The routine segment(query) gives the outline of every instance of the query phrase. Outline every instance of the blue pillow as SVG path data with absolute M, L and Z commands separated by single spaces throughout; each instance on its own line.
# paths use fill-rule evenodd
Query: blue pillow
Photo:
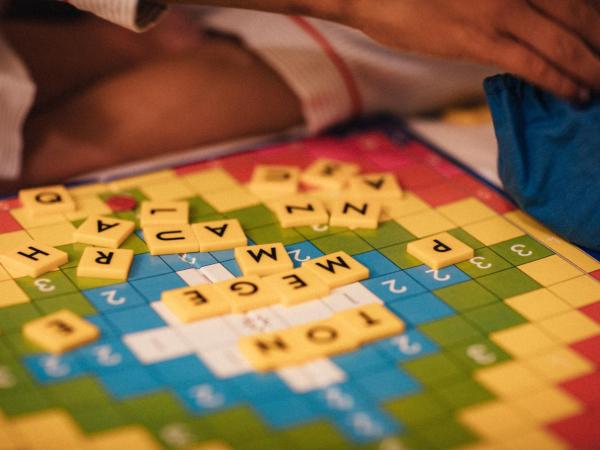
M 498 75 L 485 80 L 484 86 L 493 117 L 499 148 L 499 174 L 505 189 L 521 208 L 561 236 L 574 243 L 595 250 L 600 250 L 600 97 L 596 96 L 588 105 L 575 105 L 554 96 L 510 75 Z

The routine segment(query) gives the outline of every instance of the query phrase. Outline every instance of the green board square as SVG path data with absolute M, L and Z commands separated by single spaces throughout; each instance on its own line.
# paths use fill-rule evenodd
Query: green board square
M 77 268 L 76 267 L 64 269 L 63 271 L 68 278 L 81 290 L 91 289 L 120 283 L 124 282 L 121 280 L 114 280 L 98 278 L 78 277 L 76 273 Z
M 380 253 L 381 253 L 389 259 L 401 269 L 406 269 L 422 265 L 423 263 L 419 260 L 408 253 L 406 249 L 408 243 L 402 243 L 379 249 Z
M 133 250 L 135 255 L 150 252 L 144 241 L 139 238 L 137 234 L 133 233 L 123 242 L 123 244 L 119 247 Z
M 463 311 L 494 302 L 500 300 L 495 295 L 488 291 L 479 284 L 471 280 L 440 289 L 434 291 L 434 294 L 458 311 Z
M 37 278 L 27 277 L 20 278 L 16 280 L 18 284 L 27 294 L 32 299 L 38 299 L 58 296 L 70 293 L 77 292 L 76 286 L 60 271 L 51 271 Z
M 220 438 L 224 438 L 236 448 L 243 442 L 268 436 L 269 432 L 265 424 L 252 409 L 246 406 L 239 406 L 233 408 L 206 416 L 205 421 L 206 425 Z
M 189 215 L 190 219 L 202 219 L 206 217 L 222 216 L 213 208 L 205 201 L 199 197 L 194 197 L 189 199 L 188 198 L 189 210 Z M 195 220 L 192 222 L 197 222 L 201 220 Z
M 123 212 L 118 212 L 114 214 L 118 219 L 127 220 L 133 222 L 134 222 L 136 228 L 140 228 L 141 226 L 140 216 L 138 212 L 136 211 L 125 211 Z
M 353 255 L 366 252 L 372 250 L 372 247 L 351 231 L 344 232 L 312 240 L 312 243 L 325 254 L 333 253 L 342 249 L 350 255 Z
M 32 303 L 25 303 L 6 307 L 0 309 L 0 329 L 4 334 L 12 331 L 19 331 L 23 324 L 40 316 L 39 312 Z
M 45 392 L 53 402 L 66 407 L 82 406 L 87 405 L 94 408 L 111 402 L 105 390 L 95 378 L 87 376 L 85 377 L 80 377 L 70 380 L 49 385 L 46 389 Z
M 434 395 L 428 392 L 424 392 L 412 396 L 396 399 L 388 402 L 384 404 L 384 408 L 402 423 L 411 426 L 428 423 L 444 418 L 450 414 L 449 408 L 444 403 L 439 401 Z
M 528 236 L 522 236 L 517 238 L 490 246 L 492 250 L 510 262 L 515 265 L 519 265 L 534 261 L 554 254 L 550 250 L 530 237 Z
M 496 397 L 482 386 L 472 379 L 464 379 L 448 385 L 438 387 L 435 392 L 436 395 L 446 403 L 457 409 L 464 408 L 475 404 L 480 403 L 494 399 Z
M 333 235 L 347 230 L 347 228 L 341 227 L 332 227 L 328 225 L 325 224 L 321 225 L 308 226 L 300 227 L 296 227 L 296 231 L 297 231 L 308 240 L 310 240 Z
M 13 392 L 17 391 L 30 390 L 35 388 L 32 378 L 22 365 L 12 359 L 9 360 L 5 359 L 0 362 L 0 373 L 1 377 L 0 382 L 0 389 L 5 392 Z
M 510 263 L 488 248 L 483 248 L 475 251 L 475 256 L 468 261 L 457 264 L 458 268 L 469 275 L 472 278 L 477 278 L 504 270 L 513 267 Z
M 131 418 L 137 422 L 141 422 L 147 425 L 156 426 L 169 422 L 183 420 L 187 417 L 185 410 L 176 398 L 170 392 L 164 391 L 152 393 L 137 397 L 121 402 L 118 407 L 126 416 Z M 155 413 L 160 410 L 160 414 Z
M 274 214 L 264 205 L 258 205 L 225 213 L 225 216 L 229 218 L 237 218 L 244 230 L 249 230 L 266 225 L 277 223 L 277 220 Z
M 37 411 L 48 408 L 50 404 L 49 400 L 45 397 L 41 391 L 33 389 L 35 390 L 30 390 L 8 391 L 0 390 L 0 404 L 4 413 L 8 416 L 12 416 Z
M 446 419 L 448 420 L 433 423 L 417 428 L 416 433 L 425 441 L 435 449 L 440 449 L 453 448 L 459 446 L 463 446 L 478 440 L 478 438 L 469 430 L 452 419 Z
M 487 367 L 504 361 L 511 360 L 510 356 L 494 343 L 483 337 L 469 340 L 450 347 L 446 349 L 448 353 L 458 361 L 466 368 L 470 371 L 478 369 L 482 367 Z
M 485 244 L 484 244 L 472 236 L 461 228 L 457 228 L 448 231 L 448 233 L 460 240 L 464 243 L 470 247 L 474 249 L 480 249 L 485 247 Z
M 524 323 L 526 320 L 519 314 L 512 309 L 501 302 L 497 302 L 492 304 L 464 312 L 463 316 L 476 325 L 487 334 L 492 332 Z
M 74 243 L 56 247 L 59 249 L 67 253 L 69 258 L 68 262 L 60 267 L 61 269 L 75 267 L 78 265 L 83 252 L 88 245 L 78 243 Z
M 20 331 L 8 334 L 4 336 L 7 344 L 16 355 L 20 356 L 24 356 L 42 352 L 44 350 L 40 347 L 34 344 L 25 338 Z
M 329 422 L 323 421 L 310 422 L 311 423 L 292 428 L 281 433 L 281 436 L 287 440 L 293 445 L 290 447 L 298 450 L 333 449 L 342 449 L 350 447 L 348 443 L 342 436 Z
M 254 242 L 257 244 L 278 243 L 282 243 L 284 245 L 289 245 L 304 241 L 304 237 L 297 232 L 294 228 L 282 228 L 277 224 L 273 224 L 246 231 L 246 235 Z
M 497 273 L 478 278 L 477 281 L 487 289 L 499 297 L 503 299 L 509 298 L 518 295 L 535 290 L 541 287 L 539 284 L 520 270 L 516 268 L 512 268 Z
M 291 448 L 289 442 L 282 437 L 278 435 L 271 435 L 258 439 L 253 439 L 240 442 L 235 445 L 235 450 L 264 450 L 287 449 Z
M 76 314 L 81 316 L 92 315 L 97 313 L 96 309 L 93 306 L 80 292 L 39 300 L 36 303 L 37 306 L 45 315 L 62 309 L 66 309 L 70 310 Z
M 88 406 L 69 408 L 69 411 L 75 420 L 85 433 L 90 433 L 97 432 L 111 429 L 121 427 L 132 422 L 124 416 L 113 404 L 100 404 L 91 408 Z
M 429 337 L 439 344 L 444 347 L 450 346 L 466 340 L 476 338 L 481 336 L 480 332 L 471 324 L 459 316 L 453 316 L 424 324 L 419 326 L 420 330 Z
M 401 365 L 408 373 L 424 384 L 430 386 L 435 386 L 446 383 L 450 381 L 464 377 L 464 373 L 461 367 L 443 353 L 438 353 L 433 355 L 427 356 L 411 361 L 407 362 Z
M 361 229 L 355 230 L 355 233 L 375 248 L 387 247 L 394 244 L 410 241 L 416 239 L 413 235 L 393 220 L 390 220 L 379 224 L 378 229 Z

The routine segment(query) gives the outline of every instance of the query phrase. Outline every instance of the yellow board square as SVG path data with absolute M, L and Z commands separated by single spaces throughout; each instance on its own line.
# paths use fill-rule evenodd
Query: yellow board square
M 581 276 L 567 281 L 562 282 L 552 286 L 549 289 L 555 294 L 566 301 L 573 307 L 578 308 L 600 301 L 600 282 L 588 276 Z
M 13 231 L 15 232 L 1 233 L 0 236 L 0 254 L 10 250 L 19 245 L 27 243 L 31 241 L 31 237 L 25 230 Z
M 8 280 L 12 278 L 5 268 L 0 264 L 0 281 Z
M 490 334 L 490 339 L 508 353 L 520 358 L 531 356 L 538 354 L 557 345 L 555 341 L 533 324 L 523 324 L 509 328 L 500 330 Z
M 458 412 L 458 418 L 461 423 L 466 425 L 481 436 L 491 439 L 495 439 L 511 437 L 521 430 L 528 429 L 533 425 L 533 421 L 525 414 L 521 412 L 512 405 L 499 401 L 493 401 L 487 403 L 479 404 L 462 410 Z
M 96 195 L 91 195 L 83 197 L 73 197 L 76 204 L 76 211 L 64 213 L 64 216 L 70 221 L 80 220 L 92 215 L 106 215 L 112 213 L 112 211 L 106 203 Z
M 382 173 L 372 173 L 354 176 L 348 181 L 348 195 L 360 198 L 385 200 L 386 199 L 400 199 L 402 196 L 402 191 L 393 173 L 387 172 Z
M 301 266 L 313 272 L 333 289 L 341 286 L 365 279 L 369 278 L 369 272 L 368 268 L 361 264 L 342 250 L 324 256 L 308 260 L 303 263 Z
M 221 168 L 212 168 L 182 176 L 181 179 L 196 193 L 202 195 L 206 193 L 211 192 L 230 189 L 239 187 L 239 182 L 225 170 Z
M 37 188 L 25 189 L 19 191 L 19 199 L 24 207 L 28 212 L 31 217 L 37 217 L 52 214 L 73 211 L 76 209 L 75 202 L 65 187 L 61 185 L 54 185 Z
M 26 293 L 25 293 L 13 279 L 6 280 L 0 281 L 0 308 L 11 306 L 17 304 L 29 302 L 30 300 Z
M 134 188 L 138 188 L 142 186 L 170 180 L 176 178 L 175 172 L 171 169 L 167 169 L 159 171 L 118 179 L 113 181 L 108 184 L 109 189 L 114 192 L 117 192 Z
M 506 299 L 505 303 L 531 321 L 537 321 L 571 310 L 570 306 L 546 288 L 542 288 L 530 292 Z
M 84 447 L 85 441 L 85 436 L 76 423 L 67 412 L 59 409 L 51 409 L 19 416 L 12 420 L 10 424 L 12 429 L 22 438 L 26 445 L 19 448 L 56 450 L 63 449 L 80 449 Z
M 92 215 L 85 220 L 74 233 L 74 238 L 75 242 L 102 247 L 117 248 L 127 239 L 135 229 L 135 223 L 132 221 L 97 215 Z
M 479 200 L 475 198 L 466 198 L 468 199 L 461 200 L 438 207 L 437 210 L 439 212 L 458 226 L 462 226 L 473 223 L 496 216 L 496 212 Z
M 346 184 L 352 175 L 356 174 L 360 171 L 360 167 L 356 164 L 343 162 L 331 159 L 321 158 L 312 163 L 301 175 L 301 181 L 310 186 L 315 186 L 330 189 L 341 190 Z
M 144 184 L 139 187 L 142 193 L 151 200 L 162 201 L 182 200 L 193 197 L 195 194 L 192 189 L 187 186 L 182 180 L 175 178 L 175 179 L 153 183 Z
M 539 283 L 544 286 L 552 285 L 578 276 L 582 274 L 582 272 L 574 266 L 557 255 L 553 255 L 529 263 L 518 266 L 519 269 Z
M 576 352 L 567 347 L 558 347 L 526 360 L 525 362 L 527 366 L 553 383 L 558 383 L 584 375 L 593 372 L 595 368 L 594 364 L 580 355 Z
M 235 248 L 234 252 L 235 258 L 240 269 L 244 275 L 253 275 L 264 276 L 293 269 L 293 263 L 282 243 L 273 243 L 271 244 L 265 244 L 241 247 Z
M 538 324 L 550 334 L 563 342 L 568 344 L 594 336 L 600 333 L 600 326 L 578 310 L 574 310 L 545 319 Z
M 33 240 L 52 246 L 58 246 L 70 244 L 74 243 L 74 237 L 75 227 L 69 222 L 62 222 L 35 228 L 31 228 L 27 230 Z
M 488 246 L 522 236 L 525 233 L 502 217 L 498 216 L 465 226 L 462 228 L 471 235 L 487 246 Z
M 143 230 L 144 239 L 152 255 L 173 254 L 195 252 L 199 250 L 199 244 L 195 234 L 191 226 L 183 224 L 184 225 L 166 225 L 146 227 Z
M 76 212 L 47 214 L 40 217 L 31 217 L 26 209 L 22 207 L 9 210 L 10 213 L 17 222 L 25 229 L 37 227 L 64 222 L 67 222 L 66 214 L 73 214 Z
M 329 215 L 322 201 L 311 196 L 307 195 L 296 195 L 298 196 L 286 197 L 268 202 L 268 206 L 278 218 L 280 225 L 284 228 L 326 224 L 329 220 Z
M 545 386 L 547 383 L 543 378 L 535 373 L 523 363 L 519 361 L 514 360 L 505 362 L 489 367 L 477 370 L 474 374 L 475 379 L 497 395 L 503 397 L 517 396 Z
M 86 247 L 79 262 L 76 272 L 78 277 L 83 277 L 126 280 L 133 260 L 134 252 L 130 249 L 112 249 L 92 247 Z
M 330 218 L 329 222 L 330 226 L 347 227 L 351 229 L 361 228 L 374 229 L 378 227 L 382 209 L 381 202 L 376 200 L 367 200 L 355 198 L 343 198 L 337 200 L 332 203 L 330 213 Z
M 226 314 L 230 312 L 230 305 L 228 301 L 219 294 L 213 285 L 209 284 L 197 285 L 166 291 L 162 293 L 161 299 L 168 309 L 176 315 L 180 320 L 185 323 L 220 315 Z
M 317 299 L 328 295 L 330 290 L 327 284 L 312 272 L 303 267 L 267 276 L 264 279 L 278 295 L 284 305 L 289 306 L 301 303 L 308 300 Z
M 507 440 L 504 440 L 496 446 L 494 446 L 494 450 L 518 449 L 537 450 L 567 450 L 571 447 L 564 442 L 555 435 L 550 432 L 543 429 L 535 429 L 521 432 Z
M 300 173 L 300 169 L 294 166 L 280 165 L 262 165 L 260 164 L 255 166 L 253 172 L 251 180 L 248 185 L 248 189 L 252 192 L 258 195 L 277 196 L 275 197 L 293 194 L 297 192 L 298 188 Z
M 214 209 L 221 213 L 222 213 L 257 205 L 260 203 L 260 199 L 245 188 L 243 187 L 235 187 L 225 190 L 206 192 L 201 195 Z
M 224 219 L 220 220 L 195 223 L 191 225 L 199 244 L 199 251 L 203 252 L 221 250 L 231 249 L 242 246 L 246 246 L 248 241 L 239 221 L 236 219 Z
M 543 423 L 547 423 L 560 420 L 569 416 L 574 415 L 582 411 L 582 407 L 580 403 L 564 391 L 553 387 L 551 387 L 510 400 L 514 406 Z
M 395 220 L 401 217 L 408 216 L 431 209 L 429 205 L 417 196 L 410 192 L 406 192 L 402 198 L 383 200 L 383 211 L 390 217 Z
M 464 261 L 468 260 L 474 256 L 474 250 L 463 242 L 448 233 L 441 233 L 415 241 L 410 242 L 407 246 L 407 252 L 434 269 L 438 269 Z
M 188 224 L 189 220 L 189 203 L 186 201 L 143 201 L 141 205 L 140 218 L 140 223 L 142 227 L 158 225 L 181 224 Z
M 341 320 L 335 316 L 328 319 L 312 322 L 291 328 L 283 332 L 286 337 L 292 342 L 298 342 L 303 351 L 302 360 L 296 361 L 297 363 L 312 359 L 330 356 L 355 349 L 359 346 L 358 336 L 356 332 L 347 321 Z
M 347 310 L 337 313 L 335 317 L 344 322 L 356 333 L 358 341 L 362 344 L 394 335 L 402 333 L 405 328 L 404 322 L 382 305 L 376 304 L 371 304 Z
M 305 351 L 300 342 L 291 340 L 289 334 L 286 329 L 286 332 L 267 333 L 251 336 L 242 336 L 239 341 L 238 346 L 241 353 L 250 363 L 255 370 L 262 372 L 295 363 L 304 359 Z
M 420 238 L 443 232 L 455 228 L 454 224 L 438 212 L 434 210 L 428 210 L 407 216 L 398 217 L 393 214 L 390 214 L 394 220 L 411 233 L 417 237 Z
M 66 309 L 63 309 L 37 319 L 30 321 L 23 326 L 23 333 L 26 338 L 42 348 L 52 353 L 61 353 L 81 346 L 91 342 L 97 339 L 100 333 L 98 328 L 93 324 L 81 318 L 71 311 Z
M 262 278 L 252 275 L 232 279 L 220 282 L 214 285 L 219 293 L 230 303 L 232 313 L 239 313 L 271 305 L 278 302 L 278 296 Z
M 141 450 L 159 450 L 162 448 L 153 437 L 151 433 L 144 427 L 135 425 L 128 426 L 92 434 L 89 442 L 91 446 L 88 450 L 114 450 L 118 449 Z
M 51 246 L 38 242 L 30 240 L 29 242 L 20 245 L 7 252 L 0 255 L 1 261 L 4 266 L 7 270 L 14 269 L 34 278 L 55 269 L 68 262 L 68 254 Z

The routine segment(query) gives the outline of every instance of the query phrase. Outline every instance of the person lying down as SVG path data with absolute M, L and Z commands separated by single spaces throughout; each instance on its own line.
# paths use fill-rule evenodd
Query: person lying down
M 507 70 L 570 102 L 588 103 L 600 86 L 599 29 L 600 9 L 593 1 L 510 0 L 434 2 L 381 0 L 374 9 L 372 0 L 186 0 L 197 6 L 167 9 L 167 2 L 144 0 L 71 0 L 69 4 L 20 0 L 0 2 L 3 11 L 0 59 L 4 76 L 0 81 L 0 192 L 11 192 L 23 186 L 53 183 L 104 167 L 243 136 L 281 131 L 302 125 L 310 135 L 351 117 L 386 110 L 401 116 L 434 109 L 453 102 L 482 96 L 482 79 L 500 70 Z M 73 7 L 93 13 L 107 21 L 76 12 Z

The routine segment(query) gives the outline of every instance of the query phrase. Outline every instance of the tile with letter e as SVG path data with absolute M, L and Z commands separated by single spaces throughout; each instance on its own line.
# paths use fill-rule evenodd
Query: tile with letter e
M 456 264 L 457 268 L 464 272 L 472 278 L 477 278 L 504 270 L 512 267 L 512 265 L 489 248 L 476 249 L 473 257 L 463 262 Z
M 54 185 L 37 188 L 25 189 L 19 191 L 19 199 L 25 209 L 31 217 L 38 217 L 50 214 L 69 212 L 76 210 L 76 205 L 72 197 L 64 186 L 60 185 Z
M 265 282 L 271 286 L 274 291 L 276 291 L 283 305 L 294 305 L 309 300 L 317 299 L 328 295 L 330 288 L 324 281 L 315 274 L 305 268 L 301 267 L 292 270 L 270 275 L 264 278 Z
M 512 268 L 478 278 L 477 282 L 502 299 L 511 297 L 535 290 L 541 287 L 538 283 L 517 268 Z
M 536 241 L 529 236 L 523 236 L 513 239 L 493 245 L 490 248 L 495 252 L 514 265 L 519 265 L 527 263 L 552 255 L 552 251 Z
M 195 252 L 199 250 L 199 244 L 195 234 L 191 226 L 184 224 L 173 224 L 171 225 L 165 225 L 146 227 L 143 229 L 145 241 L 152 255 L 157 255 Z
M 396 314 L 411 324 L 415 325 L 443 318 L 455 314 L 455 311 L 431 293 L 425 293 L 411 297 L 395 300 L 387 304 L 387 307 Z
M 362 284 L 380 299 L 387 303 L 400 298 L 407 297 L 425 292 L 427 290 L 403 271 L 398 271 L 389 274 L 363 281 Z
M 276 215 L 280 225 L 284 228 L 306 226 L 327 224 L 329 221 L 329 215 L 324 204 L 321 200 L 313 198 L 307 195 L 297 195 L 269 201 L 268 205 L 271 210 Z
M 390 368 L 390 369 L 371 374 L 366 374 L 356 380 L 356 384 L 378 401 L 384 401 L 416 393 L 422 389 L 421 385 L 404 371 L 398 368 Z
M 197 285 L 162 292 L 161 300 L 174 315 L 180 320 L 185 323 L 228 313 L 231 309 L 229 302 L 218 293 L 214 285 L 208 284 L 203 285 Z
M 469 280 L 468 276 L 454 266 L 450 266 L 440 269 L 432 269 L 425 265 L 417 266 L 406 270 L 406 273 L 429 290 L 434 290 Z
M 354 258 L 369 269 L 370 277 L 376 277 L 398 271 L 398 267 L 376 250 L 354 255 Z
M 80 243 L 103 247 L 118 248 L 131 234 L 135 229 L 135 223 L 131 221 L 96 215 L 87 218 L 77 229 L 74 234 L 74 241 Z
M 7 270 L 15 270 L 34 278 L 53 270 L 68 262 L 68 254 L 51 246 L 35 241 L 29 241 L 21 245 L 19 245 L 0 255 L 0 261 Z
M 266 306 L 273 304 L 279 301 L 278 294 L 262 279 L 255 275 L 230 279 L 215 284 L 217 291 L 229 302 L 232 312 L 239 313 Z
M 377 229 L 382 209 L 381 202 L 376 200 L 370 200 L 348 197 L 343 197 L 333 201 L 330 210 L 330 217 L 329 222 L 330 226 L 345 227 L 352 229 Z
M 82 291 L 86 297 L 94 306 L 98 311 L 105 312 L 114 311 L 140 305 L 146 304 L 144 298 L 128 283 L 111 285 L 107 287 L 103 287 Z
M 339 251 L 321 257 L 304 262 L 302 266 L 314 273 L 332 288 L 340 287 L 340 286 L 363 280 L 369 277 L 369 270 L 353 258 L 343 251 Z
M 198 241 L 200 251 L 205 252 L 232 249 L 241 246 L 247 245 L 247 238 L 238 220 L 236 219 L 224 219 L 214 221 L 200 222 L 192 224 L 192 228 Z
M 133 250 L 127 249 L 112 249 L 93 247 L 87 247 L 84 251 L 77 267 L 77 277 L 102 278 L 118 280 L 126 280 L 132 263 L 134 254 Z
M 301 181 L 307 185 L 329 189 L 340 190 L 344 187 L 352 175 L 357 174 L 360 170 L 359 165 L 325 158 L 320 158 L 307 167 L 301 176 Z
M 438 345 L 418 330 L 412 329 L 403 334 L 382 340 L 374 344 L 376 348 L 382 352 L 385 356 L 395 363 L 416 359 L 428 354 L 438 351 Z
M 405 323 L 384 306 L 377 304 L 371 304 L 350 309 L 337 313 L 335 318 L 345 322 L 348 326 L 357 336 L 358 341 L 362 344 L 402 333 L 405 329 Z
M 293 268 L 293 264 L 283 244 L 279 243 L 272 243 L 249 246 L 235 248 L 234 252 L 235 258 L 241 270 L 244 275 L 253 275 L 264 276 L 279 272 L 291 270 Z
M 288 254 L 292 260 L 294 267 L 299 267 L 303 263 L 311 259 L 322 257 L 323 253 L 310 242 L 308 241 L 301 242 L 285 246 Z
M 185 287 L 187 284 L 175 273 L 169 273 L 149 278 L 144 278 L 137 280 L 132 280 L 131 285 L 149 301 L 159 300 L 163 291 Z
M 140 216 L 140 222 L 142 227 L 157 225 L 182 224 L 187 224 L 189 220 L 189 203 L 186 201 L 143 201 L 141 205 Z
M 408 253 L 415 257 L 434 269 L 438 269 L 470 259 L 474 256 L 474 250 L 458 239 L 448 233 L 441 233 L 429 237 L 414 241 L 408 243 L 407 248 Z
M 150 306 L 145 305 L 141 305 L 123 310 L 119 310 L 105 314 L 106 320 L 123 334 L 132 333 L 153 328 L 157 328 L 165 326 L 165 322 L 160 318 Z

